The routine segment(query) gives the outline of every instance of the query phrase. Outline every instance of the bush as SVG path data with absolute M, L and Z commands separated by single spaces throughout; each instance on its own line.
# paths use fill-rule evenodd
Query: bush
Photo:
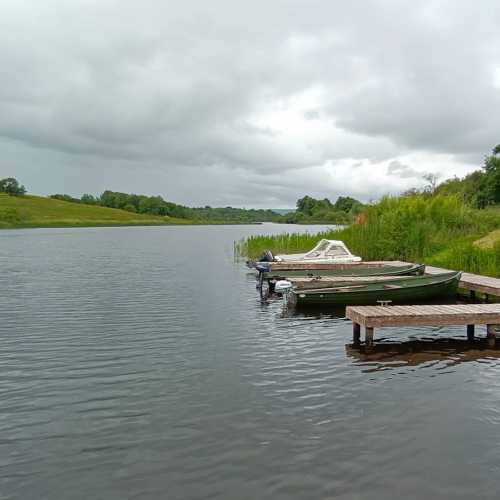
M 124 210 L 135 213 L 137 212 L 137 210 L 135 206 L 131 204 L 128 204 L 124 206 L 123 209 Z
M 23 196 L 26 192 L 26 188 L 22 185 L 20 185 L 18 181 L 14 178 L 5 178 L 0 180 L 0 191 L 13 196 Z

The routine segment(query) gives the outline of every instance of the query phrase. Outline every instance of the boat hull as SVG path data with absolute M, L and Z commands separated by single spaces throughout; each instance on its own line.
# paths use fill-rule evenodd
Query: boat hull
M 425 270 L 425 266 L 420 264 L 414 264 L 402 266 L 377 266 L 379 267 L 368 266 L 364 267 L 360 266 L 356 266 L 338 269 L 308 270 L 287 270 L 283 271 L 279 270 L 264 273 L 264 279 L 280 280 L 281 279 L 290 279 L 302 277 L 335 277 L 340 276 L 353 277 L 376 276 L 422 275 Z
M 446 273 L 446 275 L 439 275 L 419 277 L 414 277 L 412 282 L 406 284 L 401 281 L 395 281 L 391 284 L 390 280 L 383 283 L 369 284 L 363 287 L 358 285 L 342 287 L 330 290 L 300 290 L 292 292 L 291 303 L 300 306 L 343 305 L 365 305 L 376 304 L 380 301 L 390 301 L 395 304 L 402 303 L 410 304 L 432 299 L 449 297 L 456 294 L 461 273 Z

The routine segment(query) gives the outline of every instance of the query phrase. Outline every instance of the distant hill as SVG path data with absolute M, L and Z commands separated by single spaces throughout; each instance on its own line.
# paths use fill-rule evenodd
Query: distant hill
M 0 228 L 43 227 L 106 226 L 189 224 L 186 220 L 176 218 L 134 213 L 128 211 L 93 205 L 78 204 L 60 200 L 29 195 L 19 196 L 11 196 L 0 193 Z
M 360 202 L 350 197 L 339 197 L 334 204 L 327 198 L 320 200 L 305 196 L 297 201 L 297 209 L 250 209 L 230 207 L 190 207 L 174 203 L 164 199 L 160 196 L 151 196 L 107 190 L 99 195 L 83 194 L 79 199 L 67 194 L 54 194 L 49 197 L 26 195 L 26 189 L 14 178 L 0 179 L 0 228 L 35 227 L 58 227 L 126 225 L 205 224 L 247 224 L 267 222 L 284 223 L 322 223 L 345 224 L 351 222 L 364 207 Z
M 253 209 L 235 208 L 230 206 L 224 207 L 189 207 L 168 201 L 159 196 L 150 196 L 111 191 L 106 189 L 101 195 L 95 196 L 86 193 L 80 198 L 75 198 L 65 194 L 55 194 L 50 196 L 52 198 L 77 204 L 95 205 L 125 210 L 129 212 L 159 216 L 167 216 L 186 220 L 192 223 L 235 223 L 280 222 L 280 216 L 271 209 Z

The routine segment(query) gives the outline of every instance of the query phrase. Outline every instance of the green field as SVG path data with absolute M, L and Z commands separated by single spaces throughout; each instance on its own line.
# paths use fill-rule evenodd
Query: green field
M 126 211 L 98 206 L 72 203 L 49 198 L 28 195 L 22 196 L 11 196 L 0 193 L 0 229 L 42 227 L 126 226 L 141 225 L 156 225 L 191 224 L 189 220 L 143 214 L 139 214 Z

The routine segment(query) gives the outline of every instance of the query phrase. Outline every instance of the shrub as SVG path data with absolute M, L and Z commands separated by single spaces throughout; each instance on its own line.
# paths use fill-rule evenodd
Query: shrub
M 20 185 L 18 181 L 14 178 L 5 178 L 0 180 L 0 192 L 3 192 L 13 196 L 23 196 L 26 192 L 26 188 L 22 185 Z

